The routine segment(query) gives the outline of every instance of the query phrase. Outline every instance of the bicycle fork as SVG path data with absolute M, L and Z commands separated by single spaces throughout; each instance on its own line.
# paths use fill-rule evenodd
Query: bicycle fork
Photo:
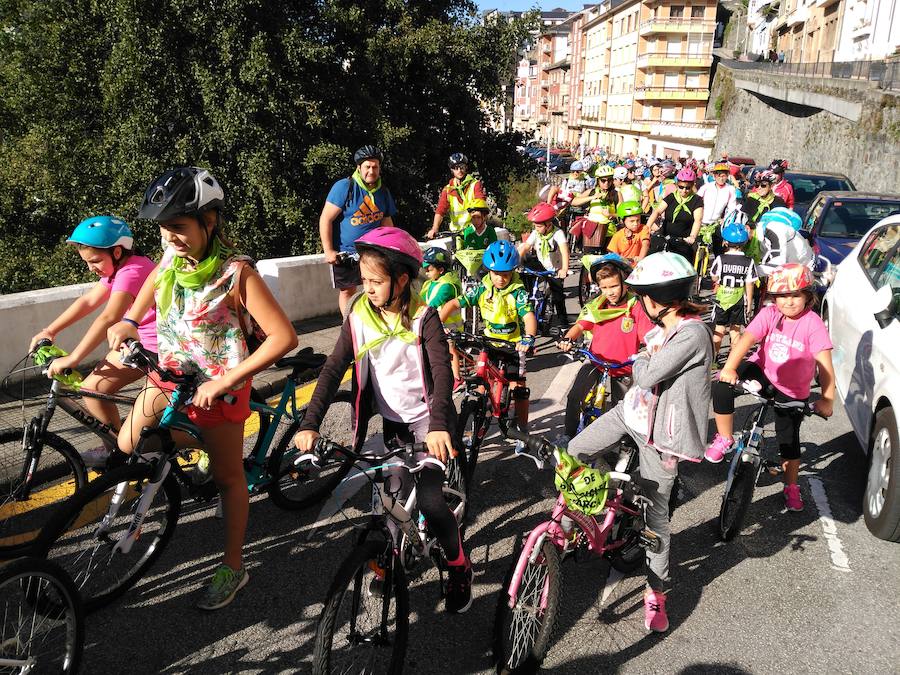
M 156 464 L 153 477 L 143 490 L 128 528 L 120 537 L 112 549 L 112 553 L 118 553 L 128 554 L 134 544 L 140 537 L 142 526 L 149 508 L 159 489 L 171 470 L 171 464 L 167 461 L 161 461 Z M 105 515 L 97 535 L 103 535 L 111 526 L 126 497 L 129 486 L 128 482 L 124 481 L 117 486 L 111 501 L 108 513 Z

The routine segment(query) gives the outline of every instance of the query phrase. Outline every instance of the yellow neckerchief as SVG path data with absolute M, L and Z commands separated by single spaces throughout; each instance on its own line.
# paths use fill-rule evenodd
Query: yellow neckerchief
M 630 313 L 637 300 L 636 296 L 630 294 L 626 294 L 623 304 L 616 306 L 604 306 L 607 300 L 605 296 L 601 294 L 596 298 L 586 304 L 579 315 L 577 320 L 584 320 L 596 324 L 602 323 Z
M 552 227 L 546 235 L 542 235 L 536 232 L 538 239 L 538 256 L 542 261 L 548 259 L 550 254 L 550 243 L 556 231 L 556 227 Z
M 455 191 L 458 195 L 460 203 L 466 206 L 465 192 L 469 185 L 477 179 L 471 174 L 467 174 L 461 181 L 453 177 L 446 187 L 448 191 Z
M 381 314 L 377 312 L 366 297 L 361 297 L 354 305 L 352 311 L 367 327 L 379 333 L 379 337 L 362 345 L 357 352 L 354 360 L 359 361 L 365 354 L 392 338 L 400 339 L 408 344 L 415 344 L 418 339 L 417 335 L 403 326 L 402 316 L 398 315 L 395 324 L 392 328 L 388 326 Z M 412 295 L 408 310 L 410 319 L 416 318 L 425 306 L 416 295 Z
M 757 222 L 763 213 L 768 210 L 773 202 L 776 195 L 771 189 L 767 198 L 762 197 L 757 193 L 751 193 L 748 197 L 759 202 L 756 213 L 754 215 L 752 222 Z
M 687 199 L 682 199 L 677 189 L 673 194 L 677 204 L 672 217 L 672 221 L 674 221 L 682 210 L 689 215 L 692 215 L 688 205 L 694 195 L 691 192 Z
M 371 190 L 362 178 L 358 168 L 351 177 L 359 187 L 369 195 L 373 206 L 376 204 L 375 199 L 375 194 L 382 186 L 381 180 L 380 176 Z

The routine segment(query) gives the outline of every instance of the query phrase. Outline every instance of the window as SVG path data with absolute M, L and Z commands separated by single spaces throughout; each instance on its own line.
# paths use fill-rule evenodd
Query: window
M 701 87 L 701 73 L 697 72 L 686 72 L 686 81 L 685 86 L 691 88 L 697 88 Z
M 667 89 L 674 89 L 680 87 L 679 78 L 679 73 L 675 72 L 676 73 L 666 73 L 664 79 L 664 84 L 663 86 Z
M 666 41 L 666 54 L 669 56 L 676 56 L 680 55 L 681 47 L 681 42 L 679 38 L 672 38 Z
M 674 5 L 670 7 L 669 16 L 674 19 L 679 18 L 683 18 L 684 14 L 684 6 L 676 6 Z
M 693 35 L 689 35 L 687 49 L 688 47 L 688 54 L 693 55 L 699 55 L 703 53 L 703 42 L 701 36 Z
M 705 8 L 702 6 L 695 6 L 691 8 L 691 18 L 698 19 L 703 19 L 704 15 Z
M 900 226 L 892 225 L 872 234 L 866 244 L 860 248 L 859 260 L 863 270 L 874 285 L 878 281 L 882 281 L 884 276 L 897 277 L 894 264 L 898 263 L 896 250 L 898 241 L 900 237 Z M 891 258 L 889 265 L 882 270 L 885 262 L 892 250 L 894 254 Z M 882 274 L 888 271 L 887 267 L 892 267 L 890 275 Z M 896 282 L 890 285 L 895 286 Z
M 665 105 L 660 107 L 660 119 L 663 121 L 676 121 L 676 107 L 671 105 Z
M 682 122 L 693 122 L 697 121 L 697 107 L 685 107 L 682 111 Z
M 629 34 L 632 30 L 632 23 L 633 15 L 628 15 L 627 20 L 627 31 Z

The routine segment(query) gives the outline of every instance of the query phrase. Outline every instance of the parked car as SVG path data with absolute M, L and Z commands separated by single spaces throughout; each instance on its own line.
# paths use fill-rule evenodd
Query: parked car
M 805 215 L 810 204 L 818 193 L 824 191 L 855 191 L 856 189 L 851 180 L 846 176 L 841 174 L 821 173 L 804 173 L 787 171 L 785 175 L 786 180 L 793 186 L 795 199 L 794 209 L 801 217 Z M 758 165 L 750 175 L 751 179 L 758 172 L 769 169 Z
M 866 525 L 876 537 L 895 542 L 900 541 L 900 434 L 897 422 L 900 412 L 900 362 L 894 352 L 900 342 L 900 215 L 893 215 L 877 223 L 838 266 L 836 276 L 825 297 L 822 312 L 834 345 L 833 357 L 838 395 L 842 400 L 856 436 L 868 455 L 869 465 L 863 501 L 863 512 Z
M 833 264 L 841 262 L 852 250 L 863 236 L 878 222 L 889 216 L 900 213 L 900 195 L 895 195 L 848 191 L 829 191 L 822 191 L 816 196 L 806 214 L 802 228 L 806 233 L 816 254 L 824 256 Z
M 558 155 L 551 154 L 549 165 L 549 170 L 554 173 L 563 172 L 567 172 L 570 166 L 576 159 L 574 156 L 565 154 L 556 154 Z

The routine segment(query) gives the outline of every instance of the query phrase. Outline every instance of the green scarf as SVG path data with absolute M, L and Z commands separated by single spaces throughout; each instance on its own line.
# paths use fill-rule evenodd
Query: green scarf
M 774 200 L 775 196 L 775 192 L 770 192 L 767 198 L 760 197 L 757 193 L 751 193 L 748 198 L 753 199 L 759 202 L 756 212 L 750 222 L 756 223 L 760 218 L 770 207 Z
M 596 324 L 603 323 L 608 321 L 628 314 L 634 306 L 637 300 L 636 296 L 626 295 L 626 303 L 617 307 L 603 307 L 606 303 L 606 298 L 603 294 L 596 298 L 585 305 L 578 317 L 578 321 L 584 320 Z
M 359 361 L 365 354 L 392 338 L 396 338 L 408 344 L 415 344 L 418 338 L 416 334 L 403 326 L 402 316 L 398 315 L 395 324 L 392 328 L 387 325 L 381 314 L 376 311 L 367 298 L 363 297 L 354 304 L 353 311 L 365 325 L 380 333 L 379 337 L 364 344 L 356 354 L 355 360 Z M 412 295 L 408 310 L 410 318 L 414 318 L 422 307 L 424 306 L 418 297 Z
M 453 178 L 447 186 L 448 190 L 453 190 L 457 192 L 460 203 L 466 205 L 465 192 L 469 184 L 476 180 L 473 174 L 467 174 L 463 179 L 458 181 L 454 184 L 454 180 Z
M 220 240 L 217 236 L 213 242 L 209 255 L 192 270 L 186 271 L 187 260 L 180 257 L 174 257 L 170 266 L 157 275 L 155 286 L 159 291 L 157 304 L 160 316 L 165 317 L 176 294 L 181 289 L 193 289 L 201 288 L 206 285 L 217 271 L 223 261 L 233 255 L 233 251 L 222 245 Z
M 688 208 L 688 204 L 693 196 L 691 193 L 686 199 L 682 199 L 679 192 L 677 191 L 671 194 L 674 195 L 677 205 L 672 216 L 672 221 L 674 221 L 682 210 L 689 215 L 691 215 L 690 209 Z
M 358 169 L 353 172 L 352 178 L 361 189 L 369 195 L 373 205 L 375 204 L 375 194 L 381 187 L 382 184 L 380 176 L 377 181 L 374 187 L 371 190 L 361 176 Z
M 550 254 L 550 243 L 556 231 L 556 228 L 552 228 L 545 236 L 538 233 L 538 256 L 542 261 L 548 259 Z

